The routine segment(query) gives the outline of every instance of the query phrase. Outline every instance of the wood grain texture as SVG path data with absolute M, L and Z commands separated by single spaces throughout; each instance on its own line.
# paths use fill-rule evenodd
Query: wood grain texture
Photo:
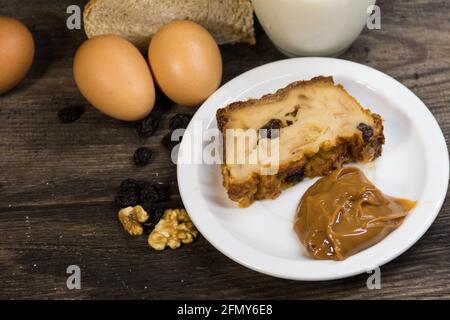
M 109 119 L 91 108 L 75 124 L 63 125 L 57 121 L 56 112 L 63 107 L 71 105 L 88 105 L 76 89 L 72 75 L 72 59 L 77 48 L 85 38 L 83 31 L 70 31 L 65 27 L 66 9 L 69 4 L 83 5 L 86 1 L 72 0 L 20 0 L 0 0 L 0 14 L 14 17 L 23 21 L 32 29 L 37 45 L 37 57 L 31 73 L 20 86 L 0 99 L 0 298 L 60 298 L 64 299 L 103 298 L 111 299 L 188 298 L 202 299 L 219 298 L 249 299 L 254 298 L 294 299 L 355 298 L 450 298 L 450 205 L 448 198 L 434 224 L 419 242 L 396 260 L 382 267 L 382 290 L 366 289 L 367 274 L 330 282 L 301 282 L 281 280 L 256 273 L 233 262 L 220 253 L 203 238 L 177 251 L 154 252 L 147 247 L 145 239 L 128 237 L 122 230 L 116 218 L 113 196 L 121 180 L 128 177 L 145 178 L 171 185 L 170 205 L 181 205 L 176 183 L 176 171 L 167 151 L 160 146 L 161 139 L 168 131 L 168 120 L 172 115 L 185 109 L 160 100 L 156 112 L 161 119 L 161 128 L 154 137 L 142 139 L 137 136 L 132 125 Z M 365 31 L 342 58 L 366 64 L 393 76 L 415 92 L 428 106 L 441 126 L 447 141 L 450 137 L 450 2 L 443 0 L 379 0 L 382 11 L 382 29 Z M 239 45 L 222 47 L 225 81 L 259 65 L 284 58 L 262 32 L 258 32 L 257 46 Z M 146 145 L 155 151 L 154 159 L 149 167 L 138 168 L 131 162 L 134 149 Z M 66 267 L 73 263 L 82 268 L 82 290 L 69 291 L 66 287 Z

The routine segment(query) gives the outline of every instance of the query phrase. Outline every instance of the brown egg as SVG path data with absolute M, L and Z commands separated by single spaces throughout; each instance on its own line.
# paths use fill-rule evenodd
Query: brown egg
M 35 51 L 35 47 L 33 38 L 30 32 L 25 25 L 18 21 L 7 17 L 0 17 L 0 95 L 8 91 L 14 87 L 25 77 L 33 62 Z
M 135 46 L 126 40 L 118 36 L 110 35 L 102 35 L 86 41 L 77 51 L 74 62 L 74 75 L 77 86 L 85 98 L 95 107 L 102 112 L 116 119 L 128 121 L 134 121 L 144 118 L 152 111 L 155 101 L 155 88 L 149 67 L 145 59 Z
M 191 106 L 195 106 L 200 104 L 216 91 L 221 82 L 222 76 L 222 59 L 220 51 L 215 41 L 208 31 L 201 26 L 193 22 L 187 21 L 174 21 L 162 27 L 153 37 L 149 47 L 149 60 L 153 73 L 158 84 L 164 93 L 172 100 L 180 105 Z

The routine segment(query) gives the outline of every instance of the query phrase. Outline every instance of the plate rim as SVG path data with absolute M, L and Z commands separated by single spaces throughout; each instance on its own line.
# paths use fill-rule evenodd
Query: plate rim
M 281 272 L 267 269 L 267 266 L 263 267 L 260 264 L 256 265 L 242 258 L 241 254 L 237 255 L 229 252 L 229 250 L 215 240 L 211 234 L 210 230 L 201 223 L 197 214 L 190 214 L 200 209 L 194 207 L 194 201 L 188 200 L 188 198 L 192 198 L 192 181 L 187 182 L 190 171 L 185 168 L 192 165 L 177 163 L 177 178 L 181 198 L 194 223 L 208 242 L 223 254 L 232 260 L 252 270 L 268 275 L 279 278 L 294 280 L 311 281 L 317 281 L 332 280 L 344 278 L 367 272 L 371 268 L 355 268 L 347 272 L 341 272 L 325 276 L 312 276 Z M 434 129 L 437 129 L 436 143 L 440 145 L 444 155 L 448 160 L 448 150 L 444 135 L 436 119 L 420 98 L 404 85 L 392 77 L 380 71 L 368 66 L 347 60 L 332 58 L 306 57 L 308 58 L 297 58 L 285 59 L 268 63 L 249 70 L 232 79 L 219 88 L 213 95 L 204 102 L 196 112 L 192 120 L 187 129 L 187 131 L 193 130 L 192 123 L 200 118 L 207 108 L 211 109 L 208 104 L 235 82 L 241 80 L 251 74 L 266 68 L 276 67 L 277 64 L 315 63 L 320 62 L 344 64 L 348 64 L 353 68 L 361 68 L 367 71 L 386 78 L 400 86 L 404 93 L 412 96 L 420 106 L 423 112 L 426 112 Z M 407 238 L 406 245 L 401 246 L 401 249 L 392 254 L 387 254 L 380 258 L 373 265 L 379 267 L 395 259 L 413 246 L 426 232 L 435 220 L 440 211 L 445 200 L 448 188 L 449 174 L 449 162 L 444 160 L 444 172 L 442 172 L 442 182 L 446 181 L 445 186 L 440 188 L 440 196 L 433 209 L 433 213 L 425 222 L 423 226 Z M 288 260 L 277 257 L 273 257 L 265 253 L 262 253 L 240 242 L 241 246 L 246 246 L 252 253 L 257 255 L 256 259 L 264 259 L 268 256 L 276 260 Z M 180 150 L 184 149 L 188 139 L 183 139 L 180 145 Z M 347 260 L 340 262 L 329 261 L 333 263 L 340 263 L 345 264 Z M 223 105 L 218 105 L 213 112 Z M 226 237 L 231 235 L 221 234 Z

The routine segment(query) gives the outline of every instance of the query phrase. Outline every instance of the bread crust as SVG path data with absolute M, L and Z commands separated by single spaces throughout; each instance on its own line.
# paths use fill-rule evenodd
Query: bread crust
M 224 44 L 241 42 L 255 45 L 256 41 L 254 31 L 254 24 L 253 9 L 250 0 L 230 0 L 230 8 L 238 8 L 240 15 L 233 15 L 232 18 L 221 21 L 207 15 L 206 19 L 202 19 L 190 18 L 195 22 L 200 24 L 210 32 L 216 40 L 219 45 Z M 182 19 L 189 19 L 189 14 L 186 16 L 176 15 L 171 19 L 162 19 L 159 24 L 156 17 L 151 26 L 141 28 L 145 31 L 124 34 L 120 30 L 115 30 L 113 26 L 99 28 L 91 18 L 96 6 L 100 6 L 102 0 L 91 0 L 84 6 L 83 19 L 85 32 L 88 38 L 107 33 L 113 33 L 126 38 L 136 46 L 143 52 L 147 51 L 149 42 L 153 35 L 158 30 L 154 26 L 162 26 L 171 20 Z M 227 3 L 214 0 L 217 7 L 223 8 Z M 107 21 L 102 21 L 103 24 L 107 24 Z
M 310 178 L 327 175 L 332 171 L 341 167 L 346 163 L 355 161 L 362 162 L 371 161 L 380 156 L 385 139 L 383 132 L 383 120 L 379 115 L 371 113 L 369 109 L 360 108 L 373 119 L 373 134 L 368 141 L 364 139 L 361 132 L 357 132 L 353 136 L 345 138 L 339 137 L 334 145 L 322 144 L 318 152 L 309 156 L 304 156 L 300 159 L 286 163 L 280 163 L 277 175 L 262 175 L 254 173 L 244 181 L 233 181 L 226 163 L 222 165 L 223 184 L 231 200 L 238 202 L 240 207 L 248 207 L 256 200 L 277 198 L 283 190 L 292 186 L 301 181 L 306 177 Z M 232 103 L 226 107 L 218 110 L 216 115 L 218 126 L 225 140 L 225 132 L 230 113 L 236 110 L 245 108 L 251 105 L 280 101 L 293 89 L 316 83 L 334 84 L 333 78 L 320 76 L 307 81 L 297 81 L 271 94 L 267 94 L 259 99 L 252 99 Z M 286 178 L 296 175 L 294 181 Z M 355 103 L 359 104 L 355 98 L 351 97 Z M 344 90 L 340 84 L 336 86 Z
M 245 101 L 240 101 L 234 102 L 223 108 L 218 109 L 216 113 L 216 117 L 219 130 L 223 133 L 228 120 L 228 114 L 233 111 L 247 107 L 254 104 L 261 104 L 274 102 L 282 100 L 291 90 L 303 87 L 304 86 L 314 84 L 321 84 L 319 83 L 335 85 L 333 77 L 329 76 L 319 76 L 313 78 L 309 80 L 304 80 L 296 81 L 283 88 L 279 89 L 274 93 L 270 93 L 265 95 L 258 99 L 249 99 Z M 354 97 L 350 96 L 356 104 L 360 105 Z M 337 87 L 345 90 L 342 85 L 338 84 Z M 367 113 L 371 114 L 370 111 Z M 363 110 L 367 111 L 366 109 Z
M 89 21 L 88 18 L 93 8 L 96 4 L 98 0 L 91 0 L 85 5 L 83 13 L 84 29 L 86 34 L 88 38 L 91 38 L 93 35 L 90 25 L 87 21 Z

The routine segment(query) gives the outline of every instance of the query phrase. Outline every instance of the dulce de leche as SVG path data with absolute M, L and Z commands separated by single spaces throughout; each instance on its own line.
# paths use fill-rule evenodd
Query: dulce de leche
M 385 195 L 373 185 L 359 169 L 352 167 L 348 167 L 336 170 L 326 177 L 322 178 L 309 188 L 303 196 L 297 210 L 297 216 L 294 228 L 300 240 L 304 245 L 309 255 L 316 259 L 324 259 L 343 260 L 352 255 L 377 243 L 402 224 L 405 217 L 415 205 L 414 201 L 396 198 Z

